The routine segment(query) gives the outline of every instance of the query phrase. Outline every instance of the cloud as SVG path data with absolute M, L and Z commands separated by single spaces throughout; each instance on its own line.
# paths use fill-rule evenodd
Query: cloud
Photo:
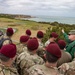
M 43 13 L 41 12 L 46 13 L 50 13 L 54 12 L 55 14 L 55 12 L 61 14 L 61 16 L 63 12 L 63 15 L 66 11 L 66 13 L 70 12 L 68 13 L 73 12 L 75 12 L 74 9 L 75 11 L 75 0 L 0 0 L 0 12 L 9 13 L 13 13 L 28 14 L 38 14 L 38 11 L 41 15 Z

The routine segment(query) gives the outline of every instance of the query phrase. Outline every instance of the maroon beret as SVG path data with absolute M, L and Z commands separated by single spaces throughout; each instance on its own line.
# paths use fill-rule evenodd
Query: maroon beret
M 63 49 L 66 47 L 66 42 L 64 40 L 60 40 L 57 42 L 60 48 Z
M 61 52 L 59 47 L 56 43 L 52 43 L 48 45 L 47 50 L 49 53 L 59 58 L 61 57 Z
M 13 58 L 16 54 L 16 50 L 15 46 L 16 48 L 15 44 L 13 45 L 10 44 L 6 45 L 2 46 L 2 47 L 0 51 L 0 53 L 6 56 L 6 57 Z
M 43 38 L 44 35 L 42 31 L 38 31 L 37 33 L 37 37 L 42 38 Z
M 8 28 L 7 31 L 7 33 L 10 33 L 12 35 L 14 32 L 12 28 Z
M 29 36 L 26 36 L 24 35 L 20 37 L 20 42 L 27 42 L 29 40 Z
M 57 38 L 58 36 L 58 34 L 54 32 L 51 33 L 52 37 Z
M 39 45 L 37 39 L 30 39 L 27 44 L 27 48 L 32 51 L 37 49 Z
M 31 34 L 31 32 L 28 28 L 26 31 L 26 34 L 30 36 Z

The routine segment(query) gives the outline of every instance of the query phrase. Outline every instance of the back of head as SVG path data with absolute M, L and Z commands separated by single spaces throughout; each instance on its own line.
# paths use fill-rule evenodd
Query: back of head
M 51 37 L 57 38 L 58 36 L 59 35 L 55 32 L 53 32 L 50 34 L 50 38 Z
M 6 32 L 7 36 L 12 36 L 14 33 L 13 29 L 11 28 L 7 28 Z
M 10 44 L 2 46 L 2 48 L 0 50 L 0 59 L 3 60 L 5 59 L 1 58 L 3 54 L 4 57 L 11 59 L 9 58 L 14 58 L 16 54 L 16 45 L 14 44 Z
M 66 42 L 64 40 L 60 40 L 57 42 L 60 48 L 60 49 L 64 49 L 66 46 Z
M 42 31 L 38 31 L 37 34 L 37 38 L 43 38 L 44 35 Z
M 47 48 L 46 51 L 47 49 L 46 57 L 47 61 L 52 63 L 57 62 L 57 61 L 61 56 L 61 52 L 59 46 L 55 43 L 50 43 Z
M 20 38 L 20 42 L 22 43 L 26 43 L 29 39 L 29 36 L 22 35 Z
M 39 45 L 37 39 L 33 38 L 29 40 L 27 44 L 27 47 L 29 51 L 32 51 L 37 50 L 37 49 Z
M 31 32 L 28 28 L 26 31 L 27 36 L 28 35 L 31 36 Z

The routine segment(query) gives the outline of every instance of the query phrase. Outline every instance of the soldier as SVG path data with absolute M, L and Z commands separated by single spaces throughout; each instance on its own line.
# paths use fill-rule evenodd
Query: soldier
M 27 70 L 28 69 L 32 66 L 36 64 L 43 64 L 44 63 L 43 59 L 36 54 L 36 52 L 38 48 L 39 45 L 37 39 L 30 39 L 27 44 L 27 47 L 28 51 L 21 53 L 17 58 L 16 65 L 17 63 L 19 73 L 21 74 L 19 75 L 28 75 Z
M 47 60 L 45 64 L 41 65 L 35 65 L 33 66 L 29 69 L 28 70 L 29 75 L 60 75 L 56 66 L 57 66 L 57 62 L 58 60 L 61 56 L 61 52 L 59 46 L 55 43 L 50 43 L 48 46 L 46 52 L 47 50 L 46 55 L 46 60 Z
M 62 55 L 60 59 L 58 60 L 57 65 L 58 66 L 62 65 L 64 63 L 70 62 L 72 59 L 71 55 L 67 52 L 65 52 L 66 42 L 64 40 L 60 40 L 57 42 L 61 50 Z
M 20 54 L 25 51 L 27 50 L 27 43 L 29 39 L 29 36 L 22 35 L 20 38 L 20 42 L 17 46 L 17 53 Z
M 75 30 L 70 30 L 69 34 L 67 35 L 64 31 L 63 29 L 62 32 L 67 42 L 68 43 L 66 47 L 66 51 L 70 53 L 72 57 L 72 60 L 74 58 L 75 48 Z
M 37 34 L 37 38 L 39 45 L 40 48 L 44 47 L 43 46 L 42 39 L 44 36 L 44 35 L 42 31 L 38 31 Z
M 0 65 L 0 75 L 19 75 L 16 68 L 12 65 L 15 59 L 16 53 L 16 46 L 13 44 L 10 44 L 2 46 L 2 48 L 0 50 L 0 60 L 1 58 Z
M 42 31 L 38 31 L 37 34 L 37 38 L 39 45 L 37 52 L 37 53 L 40 57 L 44 58 L 44 52 L 45 54 L 44 46 L 42 42 L 42 38 L 44 37 L 44 33 Z
M 6 36 L 4 38 L 3 45 L 9 44 L 13 42 L 12 41 L 11 39 L 14 33 L 13 29 L 11 28 L 7 28 L 6 32 Z
M 49 37 L 49 40 L 45 43 L 45 47 L 47 47 L 48 46 L 50 42 L 56 42 L 54 41 L 58 38 L 58 34 L 54 32 L 52 32 Z

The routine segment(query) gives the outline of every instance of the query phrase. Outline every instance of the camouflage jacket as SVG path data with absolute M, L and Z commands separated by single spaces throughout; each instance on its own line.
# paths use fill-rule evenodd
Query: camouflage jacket
M 0 75 L 19 75 L 16 68 L 12 67 L 8 67 L 1 64 L 0 65 Z
M 49 45 L 50 41 L 51 40 L 47 40 L 45 43 L 45 47 L 47 47 Z
M 59 68 L 59 70 L 62 74 L 67 75 L 75 75 L 75 61 L 71 61 L 73 62 L 62 64 Z
M 16 65 L 17 63 L 18 69 L 21 75 L 27 75 L 27 69 L 28 69 L 32 66 L 36 64 L 43 64 L 44 63 L 43 59 L 36 54 L 33 55 L 33 54 L 27 51 L 28 52 L 24 52 L 20 54 L 17 58 Z
M 20 44 L 18 44 L 17 47 L 17 53 L 20 54 L 25 51 L 27 50 L 27 49 L 26 45 Z
M 28 68 L 28 74 L 31 75 L 62 75 L 60 74 L 59 74 L 58 69 L 55 67 L 46 67 L 44 63 L 43 65 L 36 65 L 32 66 L 29 70 Z
M 38 41 L 39 45 L 39 48 L 43 48 L 44 44 L 43 46 L 43 43 Z

